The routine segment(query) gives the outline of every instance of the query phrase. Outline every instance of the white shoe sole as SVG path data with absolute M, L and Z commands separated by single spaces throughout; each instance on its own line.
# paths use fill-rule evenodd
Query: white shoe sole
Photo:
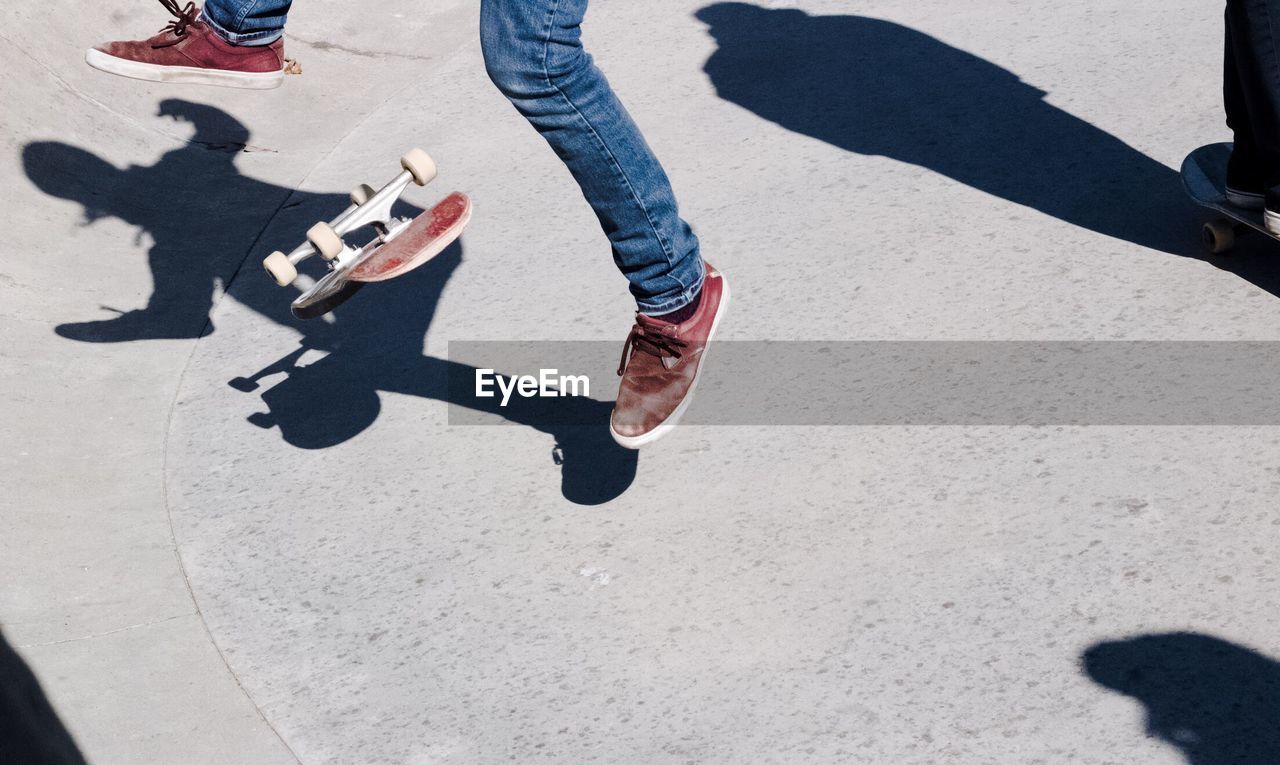
M 636 436 L 625 436 L 614 430 L 612 420 L 610 424 L 610 434 L 619 445 L 627 449 L 636 450 L 657 440 L 671 432 L 692 402 L 699 381 L 705 365 L 709 349 L 716 333 L 718 326 L 730 304 L 731 292 L 728 279 L 721 274 L 723 286 L 720 305 L 708 335 L 707 344 L 699 364 L 699 368 L 684 398 L 674 411 L 664 421 L 649 432 Z
M 158 65 L 135 61 L 112 56 L 96 49 L 89 49 L 86 54 L 86 64 L 101 71 L 140 80 L 169 83 L 196 84 L 262 90 L 278 88 L 284 81 L 283 70 L 276 72 L 253 73 L 191 67 Z
M 1273 236 L 1280 237 L 1280 212 L 1276 212 L 1269 210 L 1265 210 L 1263 216 L 1265 228 Z

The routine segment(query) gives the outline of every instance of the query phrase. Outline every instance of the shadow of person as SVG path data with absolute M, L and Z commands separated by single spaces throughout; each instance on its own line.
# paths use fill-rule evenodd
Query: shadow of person
M 191 125 L 194 137 L 187 143 L 166 153 L 153 166 L 130 166 L 122 170 L 83 149 L 56 142 L 31 143 L 22 150 L 25 173 L 44 193 L 81 204 L 87 225 L 110 216 L 134 225 L 153 240 L 148 257 L 154 285 L 145 307 L 134 310 L 107 309 L 119 314 L 111 319 L 62 324 L 56 330 L 62 337 L 87 342 L 122 342 L 139 340 L 196 338 L 207 330 L 216 281 L 229 282 L 253 247 L 259 233 L 293 191 L 243 176 L 234 165 L 250 139 L 247 128 L 225 112 L 207 105 L 172 99 L 160 103 L 160 114 Z M 317 207 L 342 206 L 344 195 L 308 195 Z M 287 322 L 287 309 L 260 307 L 275 320 Z
M 931 170 L 964 184 L 1091 231 L 1172 254 L 1197 257 L 1200 251 L 1195 235 L 1199 214 L 1181 189 L 1177 172 L 1085 121 L 1044 101 L 1045 92 L 1025 83 L 1005 69 L 908 27 L 887 21 L 853 15 L 815 16 L 796 9 L 769 9 L 738 1 L 707 5 L 696 13 L 718 45 L 704 67 L 719 96 L 787 129 L 858 154 L 883 156 Z M 1280 291 L 1280 269 L 1273 264 L 1262 270 L 1251 260 L 1243 264 L 1219 263 L 1273 293 Z M 929 199 L 920 199 L 919 214 L 928 215 Z M 976 218 L 966 225 L 983 226 Z
M 36 677 L 21 658 L 0 633 L 0 762 L 27 765 L 81 765 L 85 761 L 72 738 L 47 699 Z
M 1273 765 L 1280 762 L 1280 663 L 1242 646 L 1202 634 L 1174 633 L 1149 635 L 1095 645 L 1083 655 L 1085 672 L 1100 685 L 1134 698 L 1146 706 L 1148 731 L 1180 749 L 1191 765 Z
M 111 216 L 138 227 L 153 240 L 148 257 L 155 288 L 145 307 L 107 319 L 59 325 L 55 331 L 64 338 L 99 343 L 168 338 L 197 338 L 213 330 L 209 315 L 217 281 L 227 284 L 230 297 L 275 322 L 294 328 L 302 335 L 301 347 L 250 378 L 238 377 L 230 383 L 241 390 L 257 390 L 257 380 L 282 371 L 286 378 L 262 395 L 270 411 L 249 418 L 255 425 L 279 428 L 285 441 L 298 448 L 323 449 L 343 443 L 369 428 L 380 414 L 380 393 L 395 391 L 448 402 L 448 362 L 423 356 L 422 347 L 445 285 L 463 258 L 460 243 L 409 275 L 366 289 L 332 313 L 333 321 L 298 321 L 289 314 L 289 297 L 254 265 L 275 242 L 276 232 L 298 232 L 346 207 L 348 196 L 297 191 L 244 176 L 235 167 L 235 158 L 249 147 L 249 129 L 216 107 L 171 99 L 161 103 L 159 113 L 191 125 L 192 140 L 166 153 L 152 166 L 120 169 L 83 149 L 55 142 L 31 143 L 22 152 L 27 175 L 45 193 L 81 204 L 87 223 Z M 517 407 L 489 412 L 552 435 L 560 446 L 546 464 L 560 469 L 564 496 L 582 504 L 597 504 L 620 496 L 634 481 L 638 457 L 614 443 L 607 432 L 610 403 L 564 398 L 558 407 Z M 303 367 L 297 363 L 307 350 L 327 352 L 320 361 Z M 396 215 L 415 216 L 422 210 L 401 203 Z M 456 404 L 481 407 L 475 399 L 455 396 Z M 253 278 L 235 278 L 247 262 Z
M 617 446 L 607 429 L 612 403 L 587 398 L 513 399 L 509 406 L 499 406 L 496 399 L 482 399 L 465 393 L 468 384 L 474 386 L 476 367 L 422 354 L 422 340 L 437 308 L 445 284 L 462 259 L 462 247 L 457 243 L 428 263 L 397 280 L 376 285 L 377 297 L 365 293 L 337 309 L 338 320 L 327 337 L 328 353 L 312 363 L 301 363 L 311 345 L 305 338 L 301 347 L 254 374 L 229 381 L 232 387 L 247 392 L 257 390 L 261 381 L 282 373 L 284 378 L 260 394 L 269 411 L 251 415 L 248 421 L 263 429 L 278 428 L 286 442 L 301 449 L 321 450 L 346 442 L 375 423 L 380 413 L 382 393 L 397 393 L 466 406 L 551 435 L 556 445 L 548 451 L 547 464 L 560 467 L 562 495 L 579 505 L 599 505 L 618 497 L 634 483 L 639 453 Z

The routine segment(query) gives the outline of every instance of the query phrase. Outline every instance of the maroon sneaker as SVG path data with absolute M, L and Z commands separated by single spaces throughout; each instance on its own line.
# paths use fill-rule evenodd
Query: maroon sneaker
M 201 19 L 199 10 L 193 2 L 180 9 L 175 0 L 160 0 L 175 17 L 159 34 L 147 40 L 111 42 L 87 51 L 86 62 L 92 67 L 110 73 L 147 81 L 200 84 L 256 89 L 278 88 L 284 80 L 283 40 L 265 46 L 236 46 L 226 41 Z
M 691 403 L 707 348 L 730 301 L 730 290 L 726 279 L 708 263 L 700 303 L 694 315 L 680 324 L 668 323 L 640 314 L 625 344 L 618 374 L 623 377 L 610 423 L 610 432 L 617 443 L 626 448 L 637 449 L 660 438 L 672 429 Z

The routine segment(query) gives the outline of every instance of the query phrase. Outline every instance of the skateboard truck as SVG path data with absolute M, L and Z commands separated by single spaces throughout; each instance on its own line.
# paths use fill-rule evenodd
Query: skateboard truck
M 351 194 L 351 205 L 333 221 L 318 223 L 307 232 L 307 241 L 286 255 L 278 251 L 271 254 L 263 262 L 264 266 L 281 287 L 288 286 L 298 278 L 297 264 L 317 254 L 327 261 L 341 260 L 344 255 L 349 258 L 358 251 L 344 244 L 342 237 L 363 226 L 373 224 L 378 226 L 381 238 L 389 241 L 411 221 L 391 216 L 391 210 L 411 181 L 423 187 L 437 176 L 436 164 L 426 152 L 415 148 L 400 159 L 404 169 L 392 182 L 376 193 L 366 183 L 356 187 Z
M 329 273 L 292 303 L 293 313 L 300 318 L 313 318 L 328 312 L 355 293 L 364 283 L 392 279 L 415 268 L 441 252 L 460 235 L 470 219 L 472 205 L 466 196 L 455 192 L 431 209 L 414 218 L 396 217 L 391 211 L 411 182 L 423 187 L 437 176 L 437 165 L 425 151 L 415 148 L 401 158 L 402 172 L 379 191 L 363 183 L 350 192 L 351 205 L 330 222 L 318 222 L 307 232 L 306 241 L 288 254 L 278 251 L 271 253 L 262 263 L 279 286 L 288 286 L 299 279 L 298 264 L 318 254 L 328 264 Z M 345 242 L 343 238 L 366 225 L 376 230 L 376 239 L 357 249 Z

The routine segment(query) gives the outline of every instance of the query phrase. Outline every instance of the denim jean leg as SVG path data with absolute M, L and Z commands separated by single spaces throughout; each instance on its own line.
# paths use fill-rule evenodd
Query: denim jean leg
M 225 39 L 237 45 L 266 45 L 272 43 L 282 35 L 291 5 L 291 0 L 206 0 L 201 17 Z
M 481 8 L 481 38 L 487 71 L 499 89 L 546 140 L 572 173 L 611 243 L 614 260 L 626 278 L 642 312 L 655 315 L 675 310 L 690 302 L 701 288 L 704 272 L 697 238 L 681 216 L 667 175 L 621 102 L 581 44 L 581 25 L 589 0 L 483 0 Z

